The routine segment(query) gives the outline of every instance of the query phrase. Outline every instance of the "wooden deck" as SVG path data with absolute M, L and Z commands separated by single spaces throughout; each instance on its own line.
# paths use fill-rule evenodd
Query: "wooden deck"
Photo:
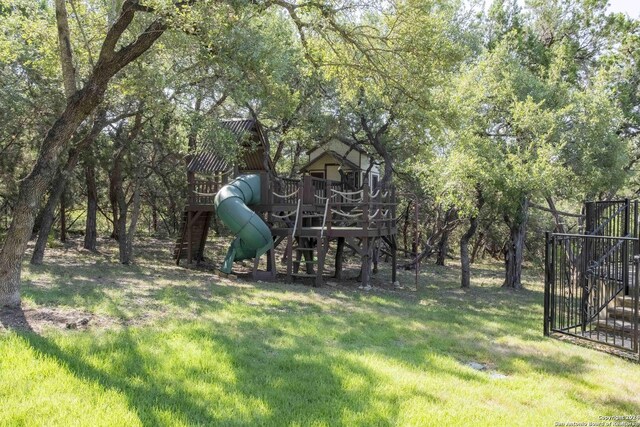
M 371 238 L 396 235 L 398 230 L 395 227 L 391 228 L 370 228 L 365 230 L 361 227 L 333 227 L 329 230 L 320 226 L 316 226 L 312 227 L 302 227 L 297 229 L 295 235 L 297 237 L 308 237 L 313 238 L 323 236 L 332 238 L 347 237 L 366 237 Z M 278 237 L 292 235 L 293 230 L 290 228 L 271 228 L 273 236 Z
M 249 207 L 269 225 L 276 245 L 286 240 L 289 260 L 296 257 L 287 267 L 287 276 L 291 279 L 298 277 L 316 277 L 316 284 L 322 283 L 322 274 L 298 274 L 299 265 L 315 264 L 321 272 L 325 264 L 326 252 L 330 240 L 337 240 L 341 248 L 348 241 L 350 246 L 358 245 L 358 252 L 362 258 L 362 283 L 368 283 L 372 252 L 376 250 L 376 239 L 383 239 L 390 248 L 394 262 L 392 280 L 395 281 L 395 236 L 397 232 L 396 202 L 395 188 L 371 190 L 367 185 L 357 190 L 350 190 L 342 183 L 306 176 L 299 180 L 280 178 L 273 179 L 266 173 L 261 173 L 261 204 Z M 185 212 L 204 213 L 214 212 L 214 196 L 226 184 L 232 180 L 232 176 L 220 175 L 215 180 L 201 181 L 191 180 Z M 193 241 L 193 233 L 187 227 L 178 245 L 185 246 L 184 240 Z M 343 262 L 336 260 L 336 266 Z M 342 258 L 342 251 L 337 257 Z

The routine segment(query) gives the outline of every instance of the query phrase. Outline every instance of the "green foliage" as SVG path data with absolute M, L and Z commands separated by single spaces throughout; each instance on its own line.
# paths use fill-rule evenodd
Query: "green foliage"
M 142 3 L 153 11 L 138 12 L 119 45 L 133 41 L 153 19 L 161 16 L 170 28 L 147 53 L 113 78 L 102 106 L 111 122 L 82 160 L 98 164 L 99 196 L 102 211 L 109 211 L 107 182 L 118 147 L 116 131 L 128 132 L 133 126 L 133 112 L 143 107 L 143 128 L 125 156 L 125 188 L 136 182 L 143 186 L 145 212 L 154 204 L 169 223 L 178 223 L 186 185 L 183 166 L 186 156 L 203 149 L 213 150 L 231 161 L 238 156 L 237 138 L 220 129 L 219 119 L 257 117 L 266 127 L 279 174 L 294 175 L 307 149 L 336 135 L 357 142 L 392 171 L 399 189 L 426 201 L 421 231 L 427 239 L 438 227 L 438 216 L 454 206 L 460 219 L 481 215 L 482 230 L 498 243 L 506 238 L 503 218 L 518 216 L 524 198 L 541 204 L 545 199 L 566 200 L 568 210 L 578 211 L 581 200 L 635 193 L 637 184 L 636 162 L 640 159 L 639 44 L 638 21 L 606 13 L 606 0 L 495 1 L 487 8 L 474 9 L 475 3 L 455 0 L 399 0 L 369 3 L 352 0 L 283 3 L 203 0 L 177 10 L 172 0 L 147 0 Z M 0 104 L 0 198 L 13 201 L 20 181 L 31 169 L 42 137 L 64 106 L 53 4 L 44 1 L 0 0 Z M 87 0 L 68 3 L 74 60 L 80 88 L 97 59 L 109 24 L 115 21 L 122 3 Z M 83 209 L 84 177 L 80 170 L 70 182 L 70 209 Z M 479 193 L 487 200 L 483 213 L 476 210 Z M 531 213 L 538 224 L 547 223 L 543 213 Z M 80 140 L 88 126 L 87 122 L 70 143 Z

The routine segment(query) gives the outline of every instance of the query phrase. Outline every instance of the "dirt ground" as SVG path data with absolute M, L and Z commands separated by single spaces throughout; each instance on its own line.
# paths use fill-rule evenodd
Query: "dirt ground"
M 74 310 L 65 309 L 58 307 L 34 307 L 32 308 L 20 308 L 16 309 L 8 308 L 4 308 L 0 309 L 0 331 L 11 329 L 31 330 L 38 333 L 51 328 L 57 329 L 82 330 L 92 327 L 98 327 L 102 328 L 107 327 L 116 323 L 115 319 L 105 316 L 99 316 L 91 313 Z
M 219 277 L 216 267 L 222 263 L 231 237 L 209 237 L 204 262 L 187 266 L 184 260 L 177 267 L 171 255 L 174 243 L 172 239 L 139 238 L 135 246 L 135 263 L 131 266 L 123 266 L 118 263 L 117 245 L 113 240 L 105 238 L 98 242 L 99 251 L 95 254 L 82 249 L 82 236 L 68 239 L 66 244 L 55 243 L 46 252 L 43 266 L 29 266 L 33 242 L 29 245 L 23 270 L 23 303 L 21 309 L 0 308 L 0 331 L 11 329 L 31 330 L 38 333 L 51 328 L 59 330 L 82 330 L 155 322 L 169 316 L 160 302 L 153 296 L 160 292 L 186 288 L 190 296 L 201 301 L 212 300 L 210 284 L 214 282 L 226 286 L 241 288 L 250 285 L 264 286 L 259 282 L 254 282 L 249 277 L 253 264 L 250 260 L 234 264 L 234 276 Z M 359 257 L 346 249 L 343 269 L 343 280 L 338 281 L 333 278 L 334 270 L 335 248 L 331 247 L 327 255 L 327 261 L 324 272 L 325 286 L 313 290 L 322 296 L 338 292 L 380 292 L 411 295 L 412 286 L 394 286 L 390 279 L 391 271 L 390 264 L 381 259 L 379 273 L 372 276 L 371 287 L 364 289 L 357 280 L 360 266 Z M 105 292 L 124 292 L 128 296 L 117 303 L 125 313 L 120 316 L 97 314 L 91 310 L 74 308 L 84 306 L 74 304 L 70 297 Z M 288 284 L 285 273 L 286 267 L 283 259 L 284 243 L 275 251 L 278 274 L 275 286 L 313 286 L 313 279 L 298 279 L 292 284 Z M 408 283 L 414 272 L 400 272 L 400 279 Z M 189 316 L 188 310 L 180 310 L 178 316 Z M 266 261 L 264 256 L 260 264 L 261 269 L 266 269 Z M 110 298 L 108 293 L 101 296 Z

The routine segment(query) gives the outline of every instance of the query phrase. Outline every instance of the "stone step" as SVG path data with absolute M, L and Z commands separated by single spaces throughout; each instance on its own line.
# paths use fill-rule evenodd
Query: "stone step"
M 636 325 L 634 323 L 627 321 L 613 319 L 609 318 L 610 319 L 601 319 L 596 322 L 596 330 L 626 337 L 630 337 L 634 336 L 636 329 L 635 330 Z M 640 327 L 637 329 L 640 330 Z
M 638 316 L 638 310 L 635 310 L 631 307 L 626 306 L 622 305 L 607 308 L 607 317 L 611 319 L 616 319 L 620 320 L 633 321 L 635 317 L 636 321 L 640 316 Z
M 632 307 L 634 306 L 634 298 L 631 296 L 618 295 L 620 296 L 616 296 L 615 301 L 615 305 L 617 306 Z

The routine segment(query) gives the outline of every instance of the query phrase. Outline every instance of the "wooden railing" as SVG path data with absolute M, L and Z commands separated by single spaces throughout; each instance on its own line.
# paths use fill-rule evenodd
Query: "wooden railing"
M 189 184 L 189 204 L 192 206 L 198 206 L 213 205 L 215 196 L 220 189 L 224 184 L 220 182 L 198 180 L 200 181 L 195 181 Z
M 329 196 L 336 198 L 340 198 L 330 191 L 332 190 L 336 190 L 341 192 L 345 190 L 345 184 L 342 182 L 307 176 L 305 179 L 305 185 L 306 191 L 311 193 L 306 197 L 307 203 L 324 206 L 326 201 Z
M 358 228 L 366 231 L 373 230 L 381 231 L 387 229 L 389 233 L 397 227 L 395 189 L 377 191 L 373 193 L 369 193 L 368 185 L 363 187 L 362 191 L 355 192 L 333 191 L 326 209 L 327 213 L 324 223 L 328 231 L 335 226 L 344 226 Z
M 271 198 L 272 198 L 271 204 L 282 205 L 296 205 L 299 197 L 300 180 L 287 178 L 282 178 L 274 182 Z

